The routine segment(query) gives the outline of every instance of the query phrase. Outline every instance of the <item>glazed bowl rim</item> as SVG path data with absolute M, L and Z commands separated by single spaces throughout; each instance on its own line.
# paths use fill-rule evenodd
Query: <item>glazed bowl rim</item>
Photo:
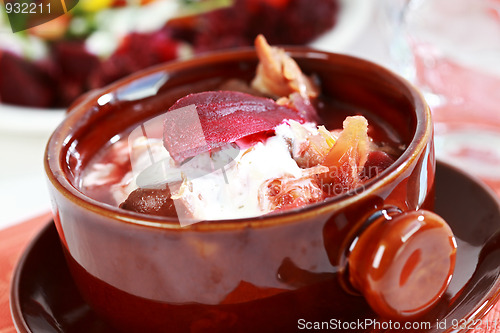
M 422 94 L 404 78 L 377 64 L 357 57 L 317 50 L 306 47 L 284 47 L 287 53 L 296 59 L 315 59 L 344 64 L 351 62 L 370 67 L 370 71 L 376 72 L 382 77 L 401 84 L 402 89 L 406 89 L 415 105 L 416 127 L 411 142 L 400 157 L 380 175 L 347 193 L 307 206 L 278 213 L 246 218 L 203 221 L 187 226 L 181 226 L 178 219 L 148 215 L 125 210 L 95 200 L 80 192 L 71 182 L 65 174 L 64 165 L 67 149 L 66 144 L 71 140 L 73 127 L 85 112 L 93 105 L 97 105 L 97 100 L 100 96 L 110 93 L 139 79 L 161 72 L 181 72 L 195 67 L 204 67 L 229 61 L 244 61 L 257 60 L 254 48 L 246 48 L 208 53 L 191 59 L 175 61 L 151 67 L 128 76 L 101 89 L 94 90 L 82 96 L 69 107 L 67 115 L 50 137 L 45 150 L 44 167 L 50 184 L 67 199 L 79 206 L 95 213 L 119 221 L 139 226 L 180 231 L 195 230 L 215 231 L 240 229 L 250 227 L 266 227 L 308 219 L 319 214 L 332 213 L 376 192 L 396 179 L 413 165 L 432 139 L 433 129 L 430 110 Z M 361 192 L 356 193 L 361 188 Z

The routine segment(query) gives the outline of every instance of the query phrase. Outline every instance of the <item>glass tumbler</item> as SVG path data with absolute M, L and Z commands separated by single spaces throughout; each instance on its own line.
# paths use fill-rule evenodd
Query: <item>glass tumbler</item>
M 383 10 L 390 29 L 390 53 L 396 70 L 416 85 L 423 93 L 432 110 L 435 125 L 437 157 L 465 169 L 481 178 L 500 194 L 500 0 L 383 0 Z

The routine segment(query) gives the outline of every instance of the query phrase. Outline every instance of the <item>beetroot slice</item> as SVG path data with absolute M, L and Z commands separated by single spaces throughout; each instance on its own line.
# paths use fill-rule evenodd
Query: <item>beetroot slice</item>
M 180 163 L 186 159 L 211 150 L 221 148 L 240 139 L 253 134 L 272 130 L 286 119 L 292 119 L 302 123 L 307 121 L 306 117 L 295 109 L 287 106 L 278 105 L 274 100 L 255 96 L 244 93 L 229 91 L 212 91 L 192 94 L 178 100 L 168 111 L 165 118 L 163 138 L 165 147 L 176 162 Z

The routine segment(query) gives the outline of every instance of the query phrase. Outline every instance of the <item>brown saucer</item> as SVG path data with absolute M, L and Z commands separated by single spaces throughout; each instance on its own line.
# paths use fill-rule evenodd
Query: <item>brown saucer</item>
M 415 330 L 419 332 L 443 332 L 452 331 L 453 326 L 462 325 L 464 329 L 453 330 L 453 332 L 466 332 L 470 327 L 463 320 L 476 320 L 484 316 L 500 297 L 500 204 L 492 192 L 474 179 L 460 171 L 443 163 L 438 163 L 436 173 L 436 212 L 448 221 L 458 241 L 457 264 L 454 277 L 444 297 L 430 315 L 418 321 L 433 324 L 430 330 Z M 111 333 L 115 331 L 99 318 L 81 298 L 70 276 L 53 223 L 49 223 L 27 249 L 16 268 L 11 289 L 11 307 L 14 322 L 19 332 L 100 333 Z M 359 318 L 363 320 L 366 314 L 360 311 Z M 344 295 L 346 300 L 355 296 Z M 440 327 L 444 322 L 448 328 Z

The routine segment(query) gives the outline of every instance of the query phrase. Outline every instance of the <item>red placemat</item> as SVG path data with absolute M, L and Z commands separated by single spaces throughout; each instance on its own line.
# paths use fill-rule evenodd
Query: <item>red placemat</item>
M 11 316 L 9 303 L 10 285 L 14 269 L 25 248 L 34 237 L 51 218 L 52 213 L 46 213 L 29 220 L 0 231 L 0 333 L 15 333 L 16 331 Z
M 0 333 L 17 333 L 12 321 L 11 316 L 9 302 L 10 283 L 15 266 L 26 247 L 33 238 L 51 218 L 51 213 L 47 213 L 22 223 L 0 231 Z M 500 301 L 489 313 L 486 317 L 477 322 L 477 327 L 470 333 L 500 333 Z
M 473 333 L 496 333 L 500 332 L 500 300 L 495 306 L 488 314 L 487 316 L 478 321 L 478 324 L 475 329 L 470 332 Z

